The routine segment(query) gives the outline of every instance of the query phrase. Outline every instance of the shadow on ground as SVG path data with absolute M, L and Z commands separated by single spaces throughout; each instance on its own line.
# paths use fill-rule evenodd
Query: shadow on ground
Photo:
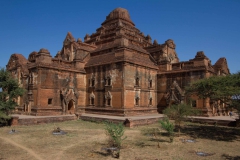
M 148 141 L 157 142 L 166 142 L 170 143 L 169 140 L 167 140 L 159 138 L 152 138 Z
M 232 156 L 225 154 L 223 154 L 222 157 L 223 158 L 227 160 L 240 160 L 240 156 Z
M 202 126 L 188 125 L 181 129 L 181 131 L 182 133 L 190 136 L 195 139 L 197 138 L 201 138 L 214 140 L 219 141 L 232 141 L 237 140 L 237 139 L 240 135 L 240 129 L 238 128 L 223 127 L 217 126 Z
M 93 149 L 92 153 L 95 153 L 100 155 L 103 156 L 108 157 L 106 156 L 111 156 L 111 152 L 98 151 L 94 151 Z

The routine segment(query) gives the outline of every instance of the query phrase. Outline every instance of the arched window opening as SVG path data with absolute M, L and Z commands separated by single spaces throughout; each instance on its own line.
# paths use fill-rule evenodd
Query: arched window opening
M 110 91 L 106 92 L 105 97 L 105 106 L 112 106 L 112 96 L 110 92 L 108 92 Z
M 89 80 L 89 85 L 90 87 L 94 87 L 96 83 L 95 80 L 95 76 L 92 74 Z
M 107 79 L 108 85 L 111 85 L 111 79 L 109 78 Z
M 135 105 L 138 106 L 139 106 L 139 97 L 136 97 L 135 100 Z
M 112 84 L 111 77 L 107 77 L 105 81 L 105 85 L 107 86 L 111 86 Z
M 91 81 L 91 85 L 92 87 L 95 86 L 95 80 L 93 78 Z
M 152 98 L 150 98 L 149 100 L 149 104 L 151 107 L 152 103 Z
M 152 80 L 149 80 L 149 88 L 152 88 Z
M 95 105 L 95 94 L 94 96 L 93 91 L 90 95 L 89 100 L 89 105 Z
M 68 111 L 73 110 L 74 110 L 74 101 L 72 100 L 70 100 L 68 104 Z
M 192 100 L 192 107 L 197 107 L 197 101 L 196 100 Z
M 90 99 L 90 105 L 94 105 L 94 98 L 92 96 Z
M 54 99 L 50 98 L 48 100 L 48 105 L 52 105 L 53 100 Z
M 138 86 L 139 86 L 139 78 L 137 77 L 135 81 L 135 85 Z
M 107 99 L 107 105 L 110 106 L 111 104 L 111 99 L 109 99 L 111 98 Z

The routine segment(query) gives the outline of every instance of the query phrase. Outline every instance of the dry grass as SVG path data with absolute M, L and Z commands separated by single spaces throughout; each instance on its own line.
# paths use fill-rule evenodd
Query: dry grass
M 107 138 L 104 129 L 104 125 L 95 123 L 78 120 L 79 121 L 74 121 L 52 124 L 29 126 L 23 126 L 15 127 L 17 133 L 9 134 L 11 127 L 6 127 L 0 128 L 0 160 L 24 159 L 39 159 L 48 160 L 52 159 L 56 160 L 95 159 L 103 160 L 110 159 L 115 159 L 101 148 L 107 147 Z M 130 129 L 126 128 L 125 134 L 127 138 L 123 143 L 123 147 L 121 151 L 120 159 L 139 160 L 177 160 L 208 159 L 215 160 L 222 159 L 235 160 L 240 159 L 240 130 L 235 128 L 195 125 L 188 125 L 182 129 L 182 133 L 180 137 L 175 137 L 174 142 L 169 144 L 169 138 L 163 134 L 163 135 L 152 136 L 154 128 L 158 128 L 160 124 L 152 124 L 154 125 L 143 126 Z M 52 135 L 52 130 L 57 127 L 59 127 L 68 133 L 65 135 Z M 195 154 L 196 151 L 201 151 L 211 153 L 215 153 L 211 156 L 207 157 L 200 157 Z M 198 141 L 195 143 L 182 143 L 181 139 L 194 139 Z M 160 148 L 158 148 L 158 140 L 160 143 Z

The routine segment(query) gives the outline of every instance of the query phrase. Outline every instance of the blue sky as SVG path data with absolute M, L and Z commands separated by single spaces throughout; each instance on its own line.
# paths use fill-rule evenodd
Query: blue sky
M 148 34 L 159 43 L 163 43 L 168 39 L 173 39 L 176 45 L 176 51 L 179 57 L 180 61 L 186 61 L 195 57 L 197 51 L 204 51 L 206 56 L 210 58 L 213 64 L 221 57 L 226 57 L 231 74 L 240 71 L 240 0 L 87 0 L 83 1 L 79 0 L 8 0 L 0 0 L 0 20 L 1 24 L 0 31 L 0 54 L 2 58 L 0 60 L 0 66 L 5 67 L 12 53 L 21 53 L 27 58 L 32 51 L 38 51 L 42 48 L 47 48 L 50 52 L 52 56 L 56 56 L 57 51 L 61 50 L 63 41 L 68 31 L 72 33 L 74 37 L 83 39 L 86 33 L 91 34 L 95 32 L 97 28 L 99 28 L 106 17 L 114 8 L 121 7 L 127 9 L 133 22 L 135 23 L 136 27 L 146 35 Z

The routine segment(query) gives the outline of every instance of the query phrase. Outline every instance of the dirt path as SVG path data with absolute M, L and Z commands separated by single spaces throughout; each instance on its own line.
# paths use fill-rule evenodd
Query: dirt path
M 23 146 L 19 144 L 18 144 L 15 142 L 9 139 L 4 137 L 0 137 L 0 139 L 1 139 L 13 145 L 14 146 L 18 147 L 26 151 L 31 155 L 37 159 L 40 160 L 44 160 L 42 158 L 38 156 L 35 152 L 30 149 Z

